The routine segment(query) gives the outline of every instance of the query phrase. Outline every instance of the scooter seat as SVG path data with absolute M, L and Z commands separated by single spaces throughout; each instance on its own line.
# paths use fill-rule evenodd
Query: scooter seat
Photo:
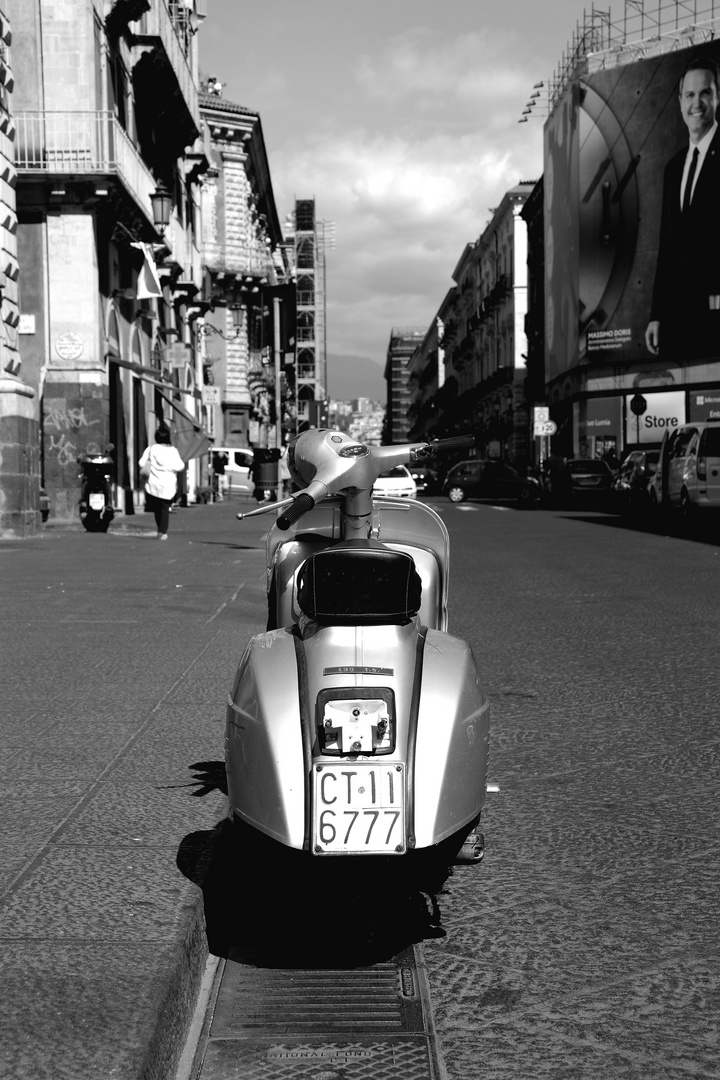
M 298 576 L 298 606 L 307 617 L 323 625 L 358 625 L 403 624 L 416 615 L 420 607 L 422 586 L 411 555 L 381 547 L 340 545 L 313 554 L 303 563 Z

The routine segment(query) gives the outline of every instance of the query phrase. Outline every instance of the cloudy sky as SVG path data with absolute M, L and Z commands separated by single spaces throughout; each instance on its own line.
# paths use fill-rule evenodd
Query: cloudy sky
M 466 243 L 478 238 L 503 193 L 520 180 L 536 179 L 542 172 L 542 116 L 523 124 L 517 123 L 536 82 L 552 76 L 587 4 L 573 0 L 274 0 L 262 3 L 239 0 L 207 0 L 208 14 L 199 33 L 202 72 L 222 80 L 224 96 L 260 113 L 279 215 L 283 220 L 298 198 L 315 197 L 317 216 L 335 223 L 336 244 L 327 259 L 328 353 L 367 357 L 383 365 L 392 326 L 429 326 L 451 282 L 451 275 Z

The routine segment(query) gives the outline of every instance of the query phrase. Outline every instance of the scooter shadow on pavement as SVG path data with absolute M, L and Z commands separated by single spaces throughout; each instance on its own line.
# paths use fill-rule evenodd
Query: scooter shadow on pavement
M 225 818 L 212 829 L 187 834 L 180 843 L 176 861 L 181 873 L 202 889 L 208 948 L 213 955 L 260 967 L 304 968 L 336 966 L 347 967 L 367 966 L 385 960 L 423 939 L 444 937 L 438 899 L 452 870 L 394 857 L 329 858 L 315 859 L 304 852 L 290 850 L 238 822 Z M 224 785 L 223 762 L 205 762 L 190 767 L 196 771 L 202 766 L 205 771 L 197 780 L 201 787 L 192 794 L 200 797 Z

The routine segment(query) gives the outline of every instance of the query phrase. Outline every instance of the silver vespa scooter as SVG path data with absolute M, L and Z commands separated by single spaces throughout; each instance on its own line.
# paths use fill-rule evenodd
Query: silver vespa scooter
M 288 461 L 297 490 L 290 498 L 250 513 L 281 512 L 267 537 L 268 630 L 252 638 L 240 661 L 228 701 L 225 749 L 230 810 L 235 821 L 315 860 L 376 856 L 429 861 L 435 866 L 481 861 L 484 841 L 476 829 L 486 794 L 489 741 L 489 707 L 468 643 L 447 634 L 449 537 L 443 521 L 431 507 L 409 499 L 372 497 L 373 484 L 382 472 L 439 452 L 472 445 L 473 439 L 462 437 L 429 443 L 379 447 L 364 445 L 341 431 L 320 429 L 301 433 L 289 447 Z

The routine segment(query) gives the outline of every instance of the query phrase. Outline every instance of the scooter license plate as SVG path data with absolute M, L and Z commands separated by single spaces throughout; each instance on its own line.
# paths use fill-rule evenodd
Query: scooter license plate
M 346 763 L 315 765 L 313 769 L 313 852 L 318 855 L 359 854 L 403 854 L 406 848 L 405 805 L 405 766 L 397 763 Z
M 90 493 L 89 498 L 89 503 L 90 509 L 98 511 L 103 510 L 105 505 L 105 499 L 103 493 Z

